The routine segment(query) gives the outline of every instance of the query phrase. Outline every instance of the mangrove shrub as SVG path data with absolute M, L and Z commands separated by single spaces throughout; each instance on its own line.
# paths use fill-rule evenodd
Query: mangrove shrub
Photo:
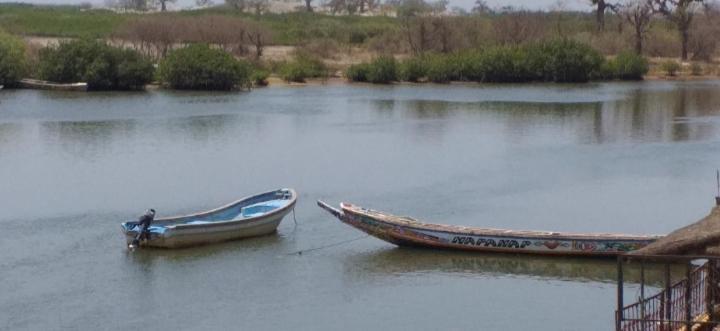
M 370 62 L 367 73 L 367 80 L 372 83 L 379 84 L 387 84 L 397 80 L 398 76 L 397 63 L 393 56 L 379 56 Z
M 456 68 L 455 57 L 451 57 L 442 55 L 429 55 L 424 57 L 423 61 L 425 68 L 425 70 L 428 81 L 436 83 L 447 83 L 453 80 L 458 80 L 455 69 Z
M 217 90 L 231 90 L 235 88 L 251 87 L 251 67 L 247 62 L 238 60 L 224 50 L 212 48 L 206 44 L 194 44 L 189 46 L 172 51 L 159 63 L 158 76 L 162 83 L 174 89 Z
M 148 83 L 152 81 L 154 70 L 152 63 L 134 50 L 112 47 L 103 42 L 87 39 L 83 39 L 65 42 L 61 42 L 57 47 L 47 47 L 42 49 L 39 54 L 39 77 L 45 80 L 63 83 L 87 82 L 89 89 L 98 90 L 118 90 L 141 89 Z
M 615 58 L 608 60 L 603 64 L 599 78 L 609 79 L 632 80 L 642 80 L 644 75 L 648 73 L 649 67 L 648 61 L 642 56 L 630 51 L 626 51 L 618 54 Z
M 345 72 L 345 75 L 348 80 L 355 82 L 368 82 L 368 74 L 370 70 L 370 63 L 359 63 L 361 64 L 356 64 L 349 66 Z
M 599 77 L 605 60 L 600 53 L 585 44 L 569 40 L 556 40 L 522 46 L 501 46 L 489 47 L 481 50 L 465 51 L 453 54 L 428 54 L 402 61 L 397 70 L 397 77 L 406 81 L 418 81 L 424 78 L 431 82 L 442 83 L 453 81 L 471 81 L 493 83 L 544 81 L 565 82 L 584 82 Z M 391 67 L 388 63 L 375 61 L 352 66 L 345 74 L 350 81 L 373 81 L 372 73 L 383 63 L 387 69 Z M 630 77 L 635 72 L 642 72 L 642 59 L 622 57 L 617 64 L 621 75 Z M 378 82 L 387 82 L 386 78 Z
M 0 31 L 0 85 L 4 85 L 9 87 L 16 85 L 26 72 L 25 49 L 24 43 L 20 39 Z
M 345 71 L 345 75 L 348 80 L 356 82 L 369 82 L 377 84 L 387 84 L 398 80 L 399 74 L 399 66 L 396 60 L 391 56 L 380 56 L 367 63 L 363 63 L 352 65 Z
M 546 79 L 556 82 L 587 82 L 599 71 L 604 60 L 602 55 L 591 47 L 582 43 L 570 40 L 563 39 L 542 43 L 539 47 L 541 51 L 540 55 L 543 59 L 547 59 L 543 72 Z M 534 51 L 533 54 L 538 54 Z
M 398 73 L 398 77 L 400 80 L 412 82 L 417 82 L 424 77 L 426 77 L 426 70 L 422 60 L 420 57 L 413 57 L 415 58 L 410 58 L 403 61 L 399 64 Z
M 681 68 L 680 64 L 677 61 L 673 60 L 667 60 L 663 62 L 662 62 L 660 66 L 661 66 L 661 70 L 662 70 L 669 76 L 676 76 L 677 73 Z
M 322 60 L 317 57 L 304 53 L 298 53 L 296 56 L 294 61 L 287 62 L 281 65 L 279 72 L 280 76 L 287 82 L 298 82 L 302 83 L 306 81 L 307 78 L 324 78 L 328 76 L 328 69 Z

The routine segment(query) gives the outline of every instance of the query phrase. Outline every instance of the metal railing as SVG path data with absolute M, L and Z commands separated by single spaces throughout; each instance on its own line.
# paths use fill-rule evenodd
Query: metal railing
M 695 327 L 704 327 L 714 325 L 720 325 L 720 320 L 716 320 L 715 307 L 720 301 L 718 297 L 720 290 L 717 285 L 720 278 L 720 259 L 716 257 L 694 256 L 620 256 L 618 260 L 618 309 L 616 313 L 616 331 L 642 331 L 691 330 Z M 623 305 L 623 291 L 624 287 L 623 272 L 623 264 L 627 262 L 640 262 L 640 297 L 638 301 L 627 306 Z M 665 285 L 658 293 L 645 298 L 645 263 L 661 263 L 665 265 L 664 271 Z M 676 266 L 681 263 L 685 265 L 685 277 L 673 283 L 670 279 L 670 269 L 672 264 Z M 693 264 L 692 261 L 704 261 L 702 265 Z

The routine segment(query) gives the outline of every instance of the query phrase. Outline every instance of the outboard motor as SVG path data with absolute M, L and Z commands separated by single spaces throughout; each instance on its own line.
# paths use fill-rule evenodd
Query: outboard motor
M 136 237 L 129 246 L 130 250 L 139 247 L 141 240 L 145 239 L 145 240 L 149 239 L 149 228 L 155 216 L 155 210 L 151 208 L 146 211 L 138 220 L 138 226 L 139 231 Z

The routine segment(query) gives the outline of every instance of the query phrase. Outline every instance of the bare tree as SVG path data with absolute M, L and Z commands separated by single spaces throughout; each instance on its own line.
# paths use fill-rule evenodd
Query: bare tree
M 540 38 L 545 32 L 544 18 L 538 14 L 525 11 L 518 11 L 504 14 L 500 17 L 492 22 L 492 27 L 497 41 L 502 44 L 518 45 L 530 40 L 535 40 Z
M 244 46 L 245 40 L 245 33 L 247 29 L 247 23 L 241 19 L 224 15 L 208 15 L 195 18 L 189 18 L 185 19 L 187 28 L 183 32 L 182 40 L 191 42 L 204 43 L 215 45 L 227 51 L 243 56 L 247 52 Z
M 202 7 L 208 7 L 214 5 L 214 1 L 212 0 L 196 0 L 195 2 L 197 6 Z
M 345 9 L 346 5 L 346 1 L 344 0 L 331 0 L 326 3 L 326 5 L 332 14 L 336 14 L 341 12 Z
M 154 0 L 160 7 L 161 12 L 165 12 L 167 9 L 167 4 L 170 3 L 174 3 L 178 0 Z
M 305 8 L 307 12 L 312 12 L 313 10 L 312 6 L 311 4 L 312 0 L 304 0 L 305 2 Z
M 716 53 L 716 51 L 720 45 L 720 13 L 720 2 L 706 4 L 705 9 L 694 21 L 691 28 L 691 33 L 689 43 L 689 48 L 692 53 L 692 59 L 697 60 L 712 61 L 713 57 Z
M 432 19 L 431 24 L 433 28 L 433 35 L 438 48 L 440 52 L 445 53 L 449 53 L 451 50 L 451 45 L 452 31 L 449 25 L 448 18 L 443 16 L 439 16 Z
M 255 58 L 258 59 L 262 56 L 265 45 L 271 41 L 272 36 L 270 31 L 256 23 L 247 24 L 247 28 L 245 32 L 248 40 L 250 41 L 255 48 Z
M 425 15 L 433 10 L 432 6 L 424 0 L 396 0 L 398 1 L 387 2 L 396 8 L 397 16 L 402 17 L 412 17 Z
M 682 60 L 688 60 L 688 52 L 689 30 L 693 19 L 703 0 L 652 0 L 653 11 L 662 14 L 665 18 L 674 23 L 680 34 L 681 42 L 681 56 Z
M 357 3 L 358 10 L 361 14 L 374 9 L 377 7 L 378 1 L 374 0 L 355 0 Z
M 642 54 L 644 38 L 649 28 L 653 14 L 653 10 L 652 5 L 649 0 L 633 0 L 627 3 L 616 6 L 616 12 L 633 27 L 635 43 L 635 52 L 638 54 Z
M 379 3 L 379 0 L 331 0 L 326 2 L 325 6 L 329 8 L 330 12 L 334 14 L 342 13 L 346 13 L 352 15 L 358 13 L 362 14 L 363 13 L 376 9 Z
M 236 10 L 239 10 L 240 12 L 244 12 L 247 6 L 247 1 L 245 0 L 225 0 L 226 5 L 227 5 Z
M 606 2 L 606 0 L 590 0 L 592 4 L 595 8 L 596 20 L 596 28 L 599 33 L 605 30 L 605 13 L 607 9 L 612 9 L 613 5 Z
M 187 43 L 207 43 L 238 55 L 245 55 L 246 32 L 249 24 L 241 19 L 224 15 L 206 15 L 190 17 L 182 17 L 166 15 L 152 15 L 152 17 L 142 17 L 125 22 L 112 34 L 115 41 L 128 42 L 136 49 L 148 56 L 158 59 L 162 58 L 172 49 Z
M 124 10 L 132 10 L 143 11 L 147 10 L 148 6 L 148 0 L 105 0 L 105 4 L 109 7 L 116 8 Z
M 478 14 L 487 14 L 492 13 L 492 9 L 488 6 L 486 1 L 482 0 L 476 0 L 474 5 L 472 9 L 472 12 Z
M 174 19 L 166 15 L 150 18 L 141 18 L 129 21 L 122 25 L 118 30 L 113 33 L 113 38 L 131 43 L 135 49 L 143 53 L 148 56 L 158 59 L 164 57 L 173 46 L 175 44 L 181 40 L 180 32 L 186 30 L 185 22 L 180 20 Z
M 256 13 L 254 14 L 260 15 L 266 12 L 268 9 L 270 5 L 268 0 L 247 0 L 247 4 L 249 8 L 253 8 L 251 9 Z
M 447 7 L 449 4 L 449 0 L 437 0 L 437 1 L 430 3 L 429 3 L 431 10 L 432 14 L 439 15 L 447 11 Z
M 430 38 L 430 25 L 428 20 L 424 17 L 403 17 L 401 25 L 405 35 L 407 43 L 414 54 L 420 55 L 429 50 Z

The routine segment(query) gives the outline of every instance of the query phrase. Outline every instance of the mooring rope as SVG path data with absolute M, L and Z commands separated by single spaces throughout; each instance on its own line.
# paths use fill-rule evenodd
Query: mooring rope
M 296 218 L 295 209 L 294 207 L 292 210 L 293 223 L 294 223 L 292 231 L 287 235 L 290 236 L 294 235 L 298 227 L 298 223 Z
M 370 236 L 366 234 L 362 236 L 330 244 L 311 248 L 307 249 L 300 250 L 290 253 L 285 254 L 288 255 L 301 255 L 306 252 L 308 252 L 320 250 L 334 247 L 350 243 L 356 241 L 364 239 Z

